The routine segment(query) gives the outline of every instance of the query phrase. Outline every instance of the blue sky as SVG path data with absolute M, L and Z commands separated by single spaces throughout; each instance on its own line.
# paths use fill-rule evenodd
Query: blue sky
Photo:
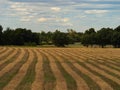
M 68 29 L 73 29 L 80 32 L 83 32 L 88 29 L 92 27 L 98 30 L 103 27 L 109 27 L 114 28 L 120 25 L 120 0 L 0 0 L 0 23 L 4 28 L 8 27 L 15 28 L 21 27 L 19 28 L 26 28 L 30 29 L 34 32 L 39 32 L 43 30 L 46 31 L 54 31 L 57 29 L 62 31 L 66 31 Z

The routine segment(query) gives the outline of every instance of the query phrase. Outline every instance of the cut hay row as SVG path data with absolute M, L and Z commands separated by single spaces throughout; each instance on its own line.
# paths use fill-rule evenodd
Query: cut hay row
M 114 85 L 112 84 L 114 89 L 115 88 Z M 117 84 L 118 86 L 115 87 L 119 87 L 119 85 Z M 107 81 L 107 83 L 110 81 Z M 87 68 L 89 70 L 89 68 Z M 106 76 L 106 77 L 108 77 Z M 103 79 L 103 80 L 105 80 Z M 79 58 L 78 58 L 79 59 Z M 82 63 L 82 62 L 81 63 Z M 86 63 L 85 63 L 86 64 Z M 85 66 L 85 65 L 84 66 Z M 95 68 L 95 67 L 94 67 Z M 92 68 L 91 68 L 92 69 Z M 97 71 L 96 71 L 97 72 Z M 99 75 L 100 76 L 100 75 Z M 103 75 L 104 76 L 104 75 Z M 103 77 L 102 77 L 103 78 Z M 113 80 L 114 80 L 114 79 Z M 112 82 L 112 81 L 111 82 Z
M 38 60 L 35 68 L 35 72 L 36 74 L 34 82 L 32 84 L 31 90 L 44 90 L 43 87 L 43 83 L 44 81 L 43 76 L 44 78 L 43 71 L 43 66 L 42 68 L 43 63 L 43 59 L 42 55 L 37 51 L 39 50 L 35 50 L 36 54 L 38 58 Z
M 62 60 L 63 64 L 62 62 L 61 64 L 65 70 L 69 73 L 76 82 L 77 87 L 78 88 L 74 87 L 72 87 L 74 88 L 70 90 L 75 90 L 75 89 L 76 88 L 76 90 L 80 90 L 80 89 L 85 90 L 89 90 L 88 86 L 85 82 L 74 70 L 70 68 L 68 64 L 65 62 L 64 63 L 64 59 L 54 52 L 53 51 L 54 54 L 53 55 L 57 56 L 57 58 L 56 56 L 57 60 Z
M 0 75 L 0 77 L 7 72 L 12 68 L 16 65 L 15 64 L 19 63 L 19 61 L 20 61 L 22 56 L 25 54 L 23 48 L 20 53 L 17 53 L 19 50 L 15 50 L 18 51 L 16 53 L 17 56 L 14 58 L 11 59 L 16 59 L 13 63 L 9 61 L 9 63 L 6 62 L 1 65 L 0 67 L 1 68 L 1 66 L 5 66 L 3 67 L 2 68 L 3 68 L 0 72 L 1 72 Z M 21 54 L 22 53 L 24 54 Z M 6 63 L 7 63 L 7 64 L 6 65 Z
M 107 59 L 102 57 L 99 57 L 101 58 L 98 57 L 96 58 L 97 57 L 95 57 L 91 55 L 88 54 L 83 56 L 87 58 L 89 57 L 89 60 L 92 60 L 96 62 L 100 62 L 99 63 L 104 65 L 109 68 L 112 69 L 119 71 L 120 71 L 119 65 L 112 63 L 115 62 L 111 59 L 111 61 L 108 57 Z M 99 59 L 99 60 L 96 59 L 99 58 Z M 112 60 L 113 62 L 111 62 Z M 76 54 L 77 54 L 77 53 L 76 52 Z
M 15 51 L 12 51 L 12 53 L 4 58 L 2 58 L 2 60 L 0 62 L 0 66 L 5 62 L 12 58 L 17 52 L 17 50 L 13 50 Z
M 120 79 L 120 76 L 118 74 L 114 73 L 115 71 L 114 69 L 113 71 L 106 69 L 104 66 L 104 68 L 99 65 L 94 63 L 95 62 L 87 61 L 87 63 L 92 64 L 90 65 L 94 66 L 100 70 L 101 70 L 114 77 L 118 79 Z
M 57 59 L 54 55 L 53 57 L 53 53 L 52 55 L 51 52 L 52 51 L 48 52 L 55 60 L 55 62 L 58 67 L 58 68 L 63 76 L 65 80 L 67 85 L 67 89 L 70 90 L 76 90 L 77 88 L 76 83 L 74 79 L 64 68 L 61 64 L 62 63 L 64 63 L 60 60 L 62 59 L 58 60 Z M 58 88 L 58 90 L 59 90 L 59 89 Z
M 101 57 L 87 54 L 86 55 L 82 55 L 75 52 L 73 53 L 78 54 L 78 56 L 82 58 L 82 59 L 86 58 L 85 60 L 93 60 L 100 63 L 100 62 L 108 67 L 112 68 L 119 71 L 120 67 L 119 69 L 119 65 L 118 65 L 112 62 L 115 62 L 113 60 L 109 60 L 109 58 L 106 59 Z M 85 58 L 83 58 L 83 57 L 84 57 Z M 98 60 L 97 61 L 97 59 L 98 59 Z M 118 67 L 117 68 L 117 66 L 118 66 Z
M 112 77 L 108 74 L 108 76 L 106 75 L 107 78 L 110 78 L 106 80 L 108 81 L 108 83 L 111 82 L 110 84 L 111 84 L 111 86 L 113 86 L 113 88 L 116 90 L 118 89 L 119 90 L 120 87 L 119 80 L 114 77 Z M 91 69 L 93 68 L 94 69 L 97 69 L 91 65 Z M 100 72 L 99 69 L 96 70 L 96 72 Z M 103 70 L 101 70 L 102 72 L 101 74 L 103 74 Z M 104 75 L 103 76 L 107 73 L 104 72 Z M 111 79 L 112 81 L 109 81 L 109 79 Z M 86 62 L 85 64 L 87 64 Z M 117 82 L 115 83 L 115 82 Z M 116 85 L 118 85 L 116 86 Z M 88 66 L 89 66 L 89 65 Z M 116 80 L 115 80 L 116 79 Z M 116 88 L 115 88 L 116 87 Z
M 45 53 L 48 58 L 50 62 L 51 69 L 54 75 L 55 75 L 56 81 L 56 86 L 55 90 L 67 90 L 67 86 L 64 78 L 62 74 L 58 68 L 58 67 L 55 62 L 55 58 L 50 55 L 49 53 L 45 52 L 44 51 L 44 55 Z
M 0 54 L 0 61 L 5 60 L 3 59 L 7 58 L 7 56 L 8 56 L 16 49 L 12 48 L 8 48 L 4 53 Z
M 5 62 L 1 64 L 0 69 L 1 70 L 4 68 L 10 63 L 12 64 L 12 62 L 16 61 L 17 57 L 20 55 L 21 51 L 21 49 L 17 50 L 15 51 L 17 51 L 15 55 L 6 61 L 5 59 Z
M 120 49 L 105 49 L 77 48 L 71 49 L 73 48 L 41 48 L 43 49 L 35 48 L 18 48 L 4 47 L 0 47 L 0 90 L 120 90 L 120 68 L 119 64 L 120 60 L 119 57 Z
M 44 90 L 54 90 L 55 88 L 56 83 L 56 79 L 54 74 L 52 70 L 50 65 L 50 61 L 46 55 L 43 51 L 44 50 L 39 50 L 39 53 L 42 55 L 43 59 L 43 65 L 42 65 L 44 77 L 43 76 L 44 80 L 43 86 Z
M 114 74 L 116 74 L 120 76 L 120 70 L 118 71 L 113 68 L 110 67 L 105 65 L 104 63 L 100 63 L 96 61 L 90 60 L 89 61 L 89 62 L 94 64 L 101 68 L 103 70 L 105 70 L 105 72 L 110 72 Z M 112 65 L 111 64 L 111 66 L 112 66 Z
M 102 90 L 106 90 L 106 89 L 112 90 L 112 88 L 110 87 L 111 86 L 106 83 L 102 79 L 96 76 L 83 67 L 82 66 L 78 65 L 78 63 L 73 63 L 72 60 L 76 61 L 76 60 L 79 60 L 77 59 L 75 60 L 75 58 L 73 58 L 67 55 L 66 55 L 66 53 L 63 53 L 63 54 L 68 60 L 66 60 L 68 62 L 68 61 L 71 61 L 69 63 L 71 62 L 70 66 L 72 66 L 72 64 L 74 65 L 74 67 L 76 67 L 77 68 L 76 70 L 78 71 L 82 78 L 86 81 L 87 84 L 88 84 L 88 86 L 89 86 L 90 90 L 99 90 L 100 89 L 99 86 L 101 87 Z M 97 86 L 96 84 L 98 84 L 99 86 Z M 71 59 L 73 59 L 71 60 Z M 75 71 L 75 69 L 74 70 Z M 103 82 L 101 83 L 101 82 Z M 72 55 L 71 55 L 72 56 Z M 78 70 L 77 69 L 78 69 Z M 95 82 L 96 82 L 96 83 Z M 95 85 L 96 85 L 96 86 Z
M 86 66 L 94 71 L 98 73 L 103 77 L 107 79 L 105 80 L 110 80 L 106 82 L 109 83 L 112 87 L 113 88 L 116 90 L 119 90 L 120 88 L 120 80 L 115 77 L 108 74 L 102 70 L 101 70 L 90 64 L 86 63 L 85 64 Z
M 3 90 L 15 90 L 15 89 L 20 82 L 24 76 L 25 72 L 26 74 L 25 70 L 27 67 L 24 68 L 24 65 L 27 64 L 27 62 L 26 64 L 29 54 L 28 50 L 25 50 L 24 54 L 25 53 L 22 57 L 20 62 L 16 64 L 16 68 L 15 66 L 16 70 L 15 69 L 16 72 L 14 76 L 10 81 L 4 88 Z M 14 69 L 14 68 L 13 67 L 13 69 Z M 12 69 L 12 71 L 13 71 L 13 70 Z
M 0 54 L 1 54 L 5 52 L 7 52 L 5 51 L 9 49 L 6 47 L 2 47 L 4 48 L 0 48 Z
M 9 83 L 9 82 L 14 76 L 17 72 L 18 71 L 17 66 L 18 65 L 15 65 L 12 67 L 9 65 L 7 66 L 3 69 L 2 70 L 0 73 L 1 77 L 0 78 L 0 89 L 1 89 Z
M 24 73 L 22 74 L 22 78 L 19 80 L 20 82 L 15 89 L 16 90 L 30 90 L 35 77 L 35 66 L 37 62 L 37 57 L 35 52 L 33 51 L 35 50 L 30 49 L 29 56 L 27 62 L 20 68 L 20 72 L 23 71 L 24 68 Z

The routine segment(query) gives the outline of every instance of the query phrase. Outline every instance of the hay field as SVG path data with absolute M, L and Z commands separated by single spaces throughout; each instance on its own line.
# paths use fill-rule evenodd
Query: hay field
M 18 47 L 20 48 L 10 47 L 0 47 L 0 90 L 120 90 L 120 49 L 108 48 L 103 49 L 99 48 L 24 48 Z

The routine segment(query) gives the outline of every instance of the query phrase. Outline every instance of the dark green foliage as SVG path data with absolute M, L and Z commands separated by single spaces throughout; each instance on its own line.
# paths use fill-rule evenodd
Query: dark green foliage
M 112 39 L 111 38 L 112 45 L 116 48 L 120 48 L 120 32 L 115 32 L 117 31 L 113 32 Z
M 43 65 L 44 77 L 44 89 L 47 90 L 54 90 L 55 88 L 56 83 L 56 79 L 51 69 L 50 64 L 49 57 L 48 59 L 47 55 L 42 52 L 38 51 L 42 54 L 43 58 L 43 63 L 42 67 Z
M 91 48 L 96 42 L 96 33 L 94 29 L 95 28 L 90 28 L 90 29 L 85 31 L 84 35 L 82 37 L 81 42 L 83 45 L 89 47 L 87 46 L 91 45 Z
M 80 42 L 81 40 L 82 33 L 76 32 L 75 30 L 71 29 L 67 29 L 67 35 L 69 39 L 69 44 L 74 44 L 76 42 Z
M 120 32 L 120 25 L 114 29 L 115 31 Z
M 2 32 L 3 28 L 0 24 L 0 44 L 2 44 Z
M 52 40 L 55 45 L 59 47 L 65 47 L 63 46 L 68 45 L 69 39 L 66 34 L 57 30 L 56 30 L 53 35 L 53 36 Z
M 98 40 L 97 44 L 101 46 L 102 48 L 107 45 L 110 45 L 111 43 L 112 36 L 113 30 L 114 29 L 106 28 L 102 28 L 102 29 L 98 31 L 96 35 L 97 35 L 97 42 Z
M 15 29 L 15 30 L 8 28 L 2 33 L 2 44 L 0 45 L 4 44 L 2 45 L 27 45 L 25 44 L 32 45 L 39 45 L 39 33 L 34 33 L 30 30 L 19 28 Z
M 0 45 L 24 45 L 31 46 L 44 45 L 49 45 L 54 44 L 56 46 L 60 47 L 64 47 L 65 45 L 72 44 L 80 42 L 83 45 L 87 47 L 91 46 L 92 48 L 94 45 L 98 45 L 103 48 L 104 47 L 107 45 L 111 45 L 116 48 L 120 48 L 120 26 L 116 27 L 115 29 L 109 28 L 102 28 L 96 32 L 94 28 L 91 28 L 87 30 L 83 33 L 79 32 L 74 31 L 76 30 L 71 29 L 67 29 L 67 32 L 61 32 L 57 30 L 54 32 L 45 32 L 43 31 L 39 33 L 31 32 L 33 31 L 23 28 L 18 28 L 14 30 L 14 29 L 7 28 L 7 29 L 3 31 L 2 32 L 3 28 L 0 24 Z
M 24 77 L 17 87 L 16 86 L 15 90 L 31 90 L 31 86 L 35 78 L 35 68 L 38 58 L 35 52 L 33 50 L 34 56 L 33 54 L 34 57 L 32 63 L 30 64 Z
M 52 40 L 53 33 L 49 31 L 50 32 L 45 33 L 47 32 L 42 31 L 40 34 L 40 40 L 41 44 L 51 44 Z

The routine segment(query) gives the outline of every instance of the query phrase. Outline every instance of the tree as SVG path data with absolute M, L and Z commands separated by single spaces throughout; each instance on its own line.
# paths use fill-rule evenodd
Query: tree
M 3 28 L 0 24 L 0 45 L 2 45 L 2 32 Z
M 13 45 L 14 39 L 14 30 L 13 30 L 9 28 L 7 28 L 3 33 L 3 44 L 6 45 Z
M 89 47 L 87 46 L 91 45 L 91 48 L 96 42 L 96 35 L 95 37 L 96 33 L 94 29 L 95 28 L 90 28 L 90 29 L 85 31 L 84 35 L 82 37 L 81 43 L 85 46 Z
M 114 29 L 115 31 L 120 32 L 120 25 Z
M 113 46 L 116 48 L 120 48 L 120 32 L 114 31 L 112 37 L 111 41 Z
M 77 40 L 78 36 L 76 31 L 72 29 L 67 29 L 67 35 L 69 38 L 69 42 L 70 44 L 74 44 Z
M 89 35 L 87 34 L 85 34 L 82 36 L 81 43 L 82 44 L 87 47 L 89 46 Z
M 60 47 L 65 47 L 63 46 L 68 45 L 68 40 L 69 42 L 68 38 L 69 39 L 66 34 L 57 30 L 53 33 L 52 41 L 54 45 Z
M 102 28 L 102 29 L 98 31 L 96 36 L 97 38 L 97 44 L 101 46 L 102 48 L 107 45 L 111 45 L 111 41 L 112 37 L 113 29 L 109 28 Z
M 89 34 L 96 33 L 94 28 L 90 28 L 90 29 L 85 31 L 85 34 Z
M 37 45 L 38 45 L 42 42 L 40 42 L 40 38 L 39 35 L 41 34 L 37 33 L 32 33 L 32 42 L 33 42 Z
M 47 42 L 47 38 L 46 35 L 47 37 L 46 32 L 42 31 L 41 31 L 40 36 L 40 41 L 42 44 Z

